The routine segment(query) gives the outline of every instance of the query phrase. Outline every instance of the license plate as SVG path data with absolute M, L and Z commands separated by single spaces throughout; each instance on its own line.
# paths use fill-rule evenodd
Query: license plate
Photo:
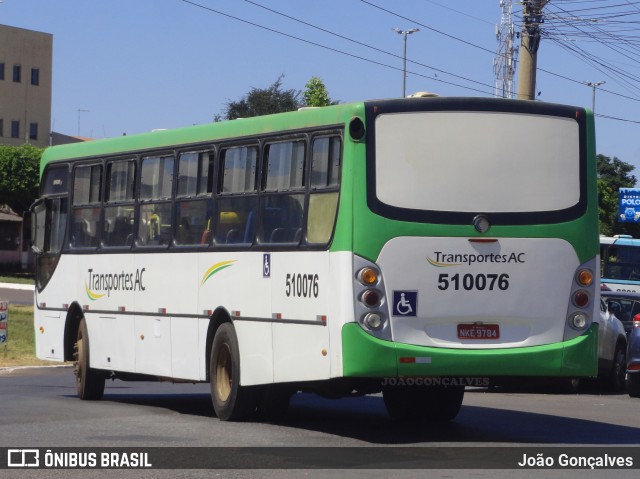
M 488 340 L 499 339 L 500 337 L 499 325 L 495 324 L 458 324 L 457 327 L 458 339 L 484 339 Z

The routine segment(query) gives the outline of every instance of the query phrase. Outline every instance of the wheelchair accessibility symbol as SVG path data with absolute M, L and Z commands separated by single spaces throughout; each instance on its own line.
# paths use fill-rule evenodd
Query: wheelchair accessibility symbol
M 264 254 L 263 255 L 263 278 L 269 278 L 270 276 L 270 269 L 271 267 L 270 254 L 268 253 Z
M 393 316 L 402 316 L 415 317 L 417 314 L 417 291 L 393 291 Z

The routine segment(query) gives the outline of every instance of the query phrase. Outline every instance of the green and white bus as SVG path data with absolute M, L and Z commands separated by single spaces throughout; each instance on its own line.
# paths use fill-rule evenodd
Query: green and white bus
M 597 375 L 598 227 L 593 117 L 586 109 L 544 103 L 491 99 L 434 97 L 361 102 L 48 148 L 42 159 L 41 197 L 33 207 L 37 278 L 35 298 L 36 349 L 38 358 L 76 362 L 77 392 L 82 399 L 101 399 L 107 378 L 210 382 L 214 410 L 221 420 L 280 416 L 296 391 L 311 391 L 330 397 L 381 393 L 391 416 L 410 420 L 451 419 L 459 412 L 465 387 L 498 376 L 580 377 Z

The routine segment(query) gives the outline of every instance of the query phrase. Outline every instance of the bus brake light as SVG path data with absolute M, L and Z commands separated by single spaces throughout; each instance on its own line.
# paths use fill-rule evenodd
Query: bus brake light
M 580 308 L 582 308 L 586 307 L 589 303 L 589 294 L 584 290 L 577 290 L 573 295 L 573 301 L 574 305 Z

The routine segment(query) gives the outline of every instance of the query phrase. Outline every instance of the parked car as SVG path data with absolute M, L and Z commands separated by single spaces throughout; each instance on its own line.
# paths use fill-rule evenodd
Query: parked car
M 607 310 L 621 321 L 624 327 L 626 335 L 628 337 L 633 327 L 633 318 L 640 313 L 640 293 L 609 291 L 601 291 L 601 298 L 607 306 Z
M 633 326 L 628 339 L 627 360 L 627 367 L 626 371 L 627 375 L 627 389 L 630 397 L 640 397 L 640 317 L 636 317 L 633 322 Z
M 599 325 L 598 336 L 598 378 L 613 391 L 621 391 L 625 386 L 625 382 L 627 366 L 627 336 L 623 324 L 614 313 L 610 311 L 604 297 L 607 292 L 602 292 L 600 317 L 597 320 Z
M 599 324 L 598 333 L 598 379 L 603 386 L 612 391 L 622 391 L 625 387 L 625 381 L 627 370 L 627 337 L 621 321 L 613 313 L 608 310 L 606 302 L 601 297 L 600 302 L 600 315 L 594 319 Z M 556 392 L 569 393 L 577 392 L 581 378 L 542 378 L 498 377 L 490 379 L 490 387 L 537 387 L 541 386 L 552 387 Z M 638 379 L 640 379 L 640 350 L 637 356 Z

